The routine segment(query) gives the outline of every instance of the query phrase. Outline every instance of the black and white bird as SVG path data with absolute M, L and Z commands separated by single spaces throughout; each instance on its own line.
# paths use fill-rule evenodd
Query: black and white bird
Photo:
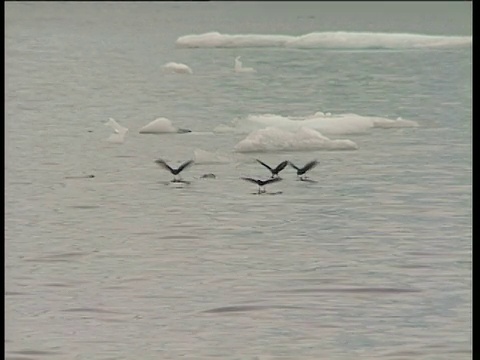
M 299 179 L 303 181 L 307 179 L 307 176 L 301 176 L 303 175 L 307 174 L 305 173 L 307 172 L 313 168 L 319 163 L 317 160 L 313 160 L 313 161 L 308 162 L 304 167 L 300 168 L 295 165 L 291 162 L 289 162 L 291 166 L 297 170 L 297 175 L 299 178 Z
M 178 175 L 185 169 L 194 163 L 194 161 L 193 160 L 189 160 L 180 165 L 177 169 L 173 168 L 167 164 L 164 160 L 160 159 L 156 160 L 154 162 L 163 168 L 170 171 L 174 176 L 174 178 L 171 182 L 182 182 L 180 175 L 177 180 L 177 175 Z
M 279 177 L 279 172 L 283 170 L 288 164 L 288 161 L 284 161 L 279 164 L 276 168 L 271 168 L 271 167 L 260 160 L 258 159 L 255 160 L 264 166 L 268 169 L 269 169 L 272 174 L 271 178 L 278 177 Z
M 247 177 L 242 177 L 242 179 L 256 184 L 259 186 L 258 193 L 258 194 L 265 193 L 266 191 L 264 187 L 265 185 L 276 182 L 281 181 L 282 179 L 278 177 L 272 178 L 270 178 L 266 180 L 255 179 Z

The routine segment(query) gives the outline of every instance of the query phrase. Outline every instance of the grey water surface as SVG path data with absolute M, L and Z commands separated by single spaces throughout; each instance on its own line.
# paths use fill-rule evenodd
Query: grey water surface
M 225 48 L 180 48 L 174 43 L 180 36 L 217 31 L 224 34 L 276 34 L 298 36 L 313 32 L 339 31 L 471 36 L 471 2 L 403 3 L 293 2 L 289 3 L 223 2 L 7 2 L 5 8 L 5 154 L 5 359 L 353 359 L 469 359 L 472 355 L 472 46 L 409 49 L 306 49 L 263 47 Z M 214 132 L 215 127 L 255 113 L 305 117 L 318 111 L 416 121 L 419 127 L 379 129 L 327 137 L 354 140 L 359 150 L 344 151 L 317 150 L 236 154 L 233 147 L 249 134 Z M 258 195 L 256 185 L 239 179 L 243 176 L 266 178 L 271 174 L 253 159 L 258 158 L 273 166 L 287 159 L 300 166 L 315 158 L 320 164 L 308 173 L 313 182 L 298 182 L 292 166 L 281 172 L 283 180 L 266 186 L 267 193 Z M 173 176 L 153 162 L 160 157 L 175 166 L 191 158 L 199 149 L 231 160 L 197 163 L 180 174 L 191 184 L 169 183 Z M 177 127 L 193 130 L 190 134 L 139 135 L 138 129 L 159 117 L 167 117 Z M 107 142 L 112 130 L 104 124 L 111 117 L 130 130 L 121 144 Z M 166 74 L 161 67 L 168 62 L 188 63 L 194 74 Z M 253 74 L 234 74 L 233 65 L 235 56 L 258 71 Z M 200 178 L 211 172 L 216 178 Z

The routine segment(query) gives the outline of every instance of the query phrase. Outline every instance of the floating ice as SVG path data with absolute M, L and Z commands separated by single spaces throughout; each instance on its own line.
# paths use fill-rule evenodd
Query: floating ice
M 335 32 L 315 32 L 299 36 L 254 34 L 223 34 L 216 32 L 212 32 L 201 34 L 194 34 L 182 36 L 177 39 L 176 45 L 180 47 L 199 48 L 230 48 L 263 47 L 310 48 L 343 49 L 404 49 L 466 46 L 472 44 L 472 36 L 450 36 L 401 33 L 361 32 L 354 32 L 339 31 Z
M 187 74 L 191 74 L 193 73 L 192 69 L 188 66 L 182 63 L 169 62 L 163 66 L 163 70 L 166 72 L 172 73 Z
M 112 143 L 123 143 L 127 132 L 128 132 L 128 128 L 123 127 L 116 122 L 113 118 L 109 118 L 109 121 L 104 124 L 107 126 L 111 126 L 115 133 L 111 135 L 110 136 L 107 140 L 108 141 Z
M 329 113 L 318 112 L 314 114 L 306 116 L 284 116 L 273 114 L 259 114 L 249 115 L 245 118 L 239 118 L 235 119 L 228 125 L 223 124 L 216 127 L 214 131 L 218 133 L 236 132 L 237 133 L 248 133 L 252 131 L 268 127 L 274 127 L 292 131 L 305 127 L 317 130 L 324 134 L 353 134 L 364 133 L 373 128 L 381 128 L 418 127 L 418 123 L 414 121 L 401 119 L 394 120 L 380 117 L 362 116 L 351 113 L 336 115 Z
M 230 163 L 231 161 L 230 159 L 226 157 L 213 152 L 209 152 L 201 149 L 195 149 L 194 152 L 193 158 L 196 164 L 219 164 Z
M 139 133 L 144 134 L 151 134 L 174 133 L 188 133 L 192 130 L 176 128 L 168 118 L 160 117 L 146 125 L 139 130 Z
M 331 140 L 321 134 L 317 131 L 312 129 L 303 127 L 293 132 L 273 127 L 266 127 L 268 128 L 253 131 L 244 139 L 234 146 L 235 152 L 260 152 L 283 151 L 296 151 L 319 150 L 354 150 L 358 149 L 357 144 L 350 140 Z

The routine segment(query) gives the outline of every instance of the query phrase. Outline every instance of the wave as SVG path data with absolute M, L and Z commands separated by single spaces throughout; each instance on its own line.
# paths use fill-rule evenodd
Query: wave
M 267 128 L 254 131 L 245 138 L 235 145 L 234 150 L 241 153 L 254 152 L 289 151 L 327 150 L 358 150 L 357 144 L 350 140 L 332 140 L 324 136 L 317 131 L 312 129 L 303 127 L 293 132 L 273 127 L 267 127 Z
M 364 116 L 351 113 L 336 115 L 329 113 L 318 112 L 308 116 L 284 116 L 272 114 L 249 115 L 245 118 L 238 118 L 233 120 L 230 125 L 220 125 L 215 128 L 213 132 L 220 133 L 227 133 L 231 132 L 238 133 L 248 133 L 252 131 L 268 127 L 274 127 L 286 130 L 293 131 L 306 127 L 319 131 L 324 134 L 332 134 L 336 135 L 343 134 L 355 134 L 364 133 L 373 128 L 381 128 L 386 129 L 390 128 L 417 127 L 419 126 L 417 122 L 410 120 L 406 120 L 399 118 L 395 120 L 380 117 Z
M 447 47 L 472 45 L 472 36 L 453 36 L 400 33 L 356 32 L 335 31 L 337 32 L 315 32 L 299 36 L 254 34 L 223 34 L 216 32 L 211 32 L 200 34 L 192 34 L 179 37 L 176 41 L 177 47 L 198 48 L 235 48 L 258 47 L 276 47 L 309 49 L 310 48 L 339 49 L 406 49 Z

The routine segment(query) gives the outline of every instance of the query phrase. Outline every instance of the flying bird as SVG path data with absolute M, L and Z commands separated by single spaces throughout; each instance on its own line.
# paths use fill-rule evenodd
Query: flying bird
M 264 186 L 270 183 L 281 181 L 282 179 L 278 177 L 274 178 L 270 178 L 266 180 L 253 179 L 253 178 L 246 177 L 242 177 L 242 179 L 256 184 L 259 186 L 258 194 L 267 192 L 266 191 L 264 187 Z
M 279 164 L 276 168 L 272 169 L 271 167 L 260 160 L 258 159 L 254 159 L 258 162 L 264 166 L 268 169 L 269 169 L 272 174 L 271 178 L 278 177 L 279 177 L 279 172 L 283 170 L 288 164 L 289 163 L 288 161 L 284 161 Z
M 308 178 L 305 176 L 302 177 L 302 174 L 303 175 L 310 170 L 315 167 L 318 163 L 317 159 L 312 161 L 308 162 L 304 167 L 300 168 L 296 166 L 291 162 L 290 163 L 291 166 L 297 170 L 297 177 L 298 175 L 301 181 L 305 180 Z
M 177 175 L 178 175 L 186 168 L 193 164 L 194 162 L 193 160 L 189 160 L 180 165 L 177 169 L 170 167 L 164 160 L 160 159 L 156 160 L 154 162 L 163 168 L 170 171 L 174 176 L 174 178 L 171 182 L 181 182 L 182 180 L 180 176 L 179 176 L 177 180 Z

